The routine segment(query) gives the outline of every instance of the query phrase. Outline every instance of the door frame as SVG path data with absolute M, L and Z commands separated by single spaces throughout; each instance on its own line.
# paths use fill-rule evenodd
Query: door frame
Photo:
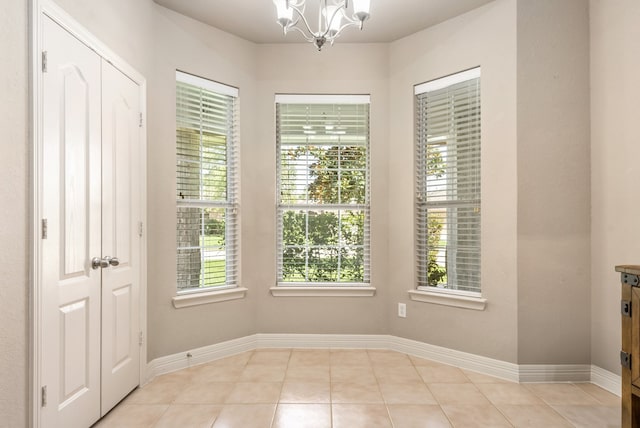
M 31 150 L 31 221 L 30 268 L 31 286 L 29 300 L 29 345 L 29 425 L 33 427 L 41 427 L 41 395 L 42 331 L 42 282 L 40 266 L 42 258 L 41 233 L 42 206 L 42 148 L 43 142 L 42 115 L 42 81 L 40 71 L 42 67 L 42 41 L 41 26 L 42 16 L 46 15 L 91 49 L 126 75 L 140 86 L 140 106 L 142 114 L 142 125 L 140 131 L 140 177 L 142 185 L 141 194 L 141 219 L 143 226 L 140 253 L 140 296 L 139 300 L 140 328 L 142 336 L 142 345 L 140 349 L 140 386 L 148 380 L 147 367 L 147 189 L 146 183 L 147 155 L 147 111 L 146 100 L 147 86 L 145 77 L 129 65 L 119 56 L 94 36 L 85 28 L 51 0 L 28 0 L 29 12 L 29 61 L 30 77 L 29 81 Z

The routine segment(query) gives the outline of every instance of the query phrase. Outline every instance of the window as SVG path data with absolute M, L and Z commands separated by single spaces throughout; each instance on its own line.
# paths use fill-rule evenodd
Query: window
M 416 149 L 416 210 L 418 289 L 431 291 L 438 290 L 461 294 L 479 295 L 481 288 L 480 279 L 481 187 L 480 68 L 470 70 L 416 86 L 416 124 L 417 128 Z
M 238 90 L 234 88 L 181 72 L 176 72 L 176 109 L 177 185 L 176 189 L 177 207 L 177 287 L 179 292 L 219 289 L 236 287 L 238 266 L 237 221 L 236 114 Z
M 369 281 L 369 96 L 329 96 L 277 95 L 276 100 L 277 179 L 279 200 L 277 205 L 278 233 L 277 281 L 279 286 L 308 285 L 312 286 L 331 285 L 366 285 Z

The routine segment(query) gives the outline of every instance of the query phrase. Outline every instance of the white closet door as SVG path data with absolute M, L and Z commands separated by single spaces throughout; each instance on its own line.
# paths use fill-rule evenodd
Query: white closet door
M 140 356 L 139 334 L 140 240 L 138 232 L 141 210 L 140 155 L 141 146 L 140 131 L 140 87 L 110 64 L 102 60 L 102 179 L 103 183 L 102 200 L 102 255 L 112 258 L 111 266 L 102 270 L 102 312 L 103 316 L 102 333 L 102 411 L 103 415 L 139 384 Z
M 100 86 L 101 60 L 99 56 L 48 18 L 43 17 L 43 47 L 47 54 L 47 71 L 43 73 L 43 108 L 42 207 L 43 217 L 46 221 L 46 238 L 42 237 L 41 271 L 42 295 L 41 310 L 42 324 L 41 381 L 46 390 L 46 404 L 42 409 L 42 427 L 88 427 L 100 417 L 100 361 L 101 271 L 92 269 L 91 258 L 101 256 L 101 115 Z

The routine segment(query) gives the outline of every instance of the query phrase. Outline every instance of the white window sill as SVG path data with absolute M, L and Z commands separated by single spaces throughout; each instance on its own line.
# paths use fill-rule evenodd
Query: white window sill
M 422 290 L 409 290 L 408 292 L 411 300 L 425 303 L 429 303 L 482 311 L 486 309 L 487 299 L 480 297 L 459 295 L 451 293 L 426 291 Z
M 205 304 L 215 303 L 244 298 L 248 289 L 240 287 L 226 289 L 190 293 L 176 296 L 172 298 L 173 306 L 177 309 L 194 306 Z
M 375 295 L 376 289 L 375 287 L 367 286 L 276 286 L 270 288 L 271 294 L 275 297 L 371 297 Z

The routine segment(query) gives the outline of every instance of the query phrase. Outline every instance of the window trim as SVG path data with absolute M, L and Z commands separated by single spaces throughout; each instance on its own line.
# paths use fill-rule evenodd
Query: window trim
M 339 283 L 328 283 L 328 285 L 322 286 L 294 285 L 288 285 L 292 283 L 283 283 L 283 285 L 278 285 L 270 288 L 271 296 L 278 297 L 373 297 L 376 293 L 376 288 L 369 285 L 352 284 L 342 285 L 335 285 Z
M 370 95 L 364 94 L 283 94 L 275 94 L 275 103 L 278 104 L 371 104 Z
M 309 296 L 314 297 L 324 296 L 333 297 L 347 296 L 351 297 L 375 295 L 375 288 L 371 286 L 370 271 L 371 250 L 370 239 L 371 235 L 370 230 L 371 205 L 370 200 L 370 164 L 371 138 L 370 133 L 368 129 L 366 145 L 367 151 L 366 203 L 347 206 L 343 204 L 329 204 L 314 206 L 310 204 L 296 205 L 292 207 L 288 204 L 281 203 L 278 193 L 280 188 L 279 149 L 276 149 L 276 192 L 277 196 L 276 207 L 276 229 L 278 233 L 276 239 L 276 285 L 270 288 L 271 294 L 275 297 Z M 281 270 L 279 253 L 283 244 L 281 240 L 281 214 L 288 208 L 305 210 L 320 209 L 337 209 L 341 210 L 358 209 L 364 211 L 365 219 L 365 235 L 363 245 L 365 251 L 364 258 L 364 266 L 365 272 L 363 282 L 285 282 L 277 281 Z M 367 94 L 275 94 L 274 105 L 282 104 L 368 104 L 370 116 L 371 95 Z M 278 115 L 276 106 L 276 141 L 278 138 Z M 279 147 L 277 140 L 275 145 Z
M 459 72 L 419 84 L 414 86 L 414 95 L 419 95 L 427 92 L 434 91 L 469 80 L 481 77 L 481 67 L 475 67 L 470 69 Z
M 458 72 L 423 83 L 414 85 L 415 126 L 416 133 L 414 140 L 414 151 L 416 159 L 414 178 L 416 184 L 414 204 L 415 225 L 416 229 L 415 235 L 415 242 L 417 269 L 416 284 L 415 289 L 409 291 L 409 297 L 413 300 L 423 302 L 462 307 L 471 309 L 484 310 L 486 303 L 486 299 L 482 298 L 482 288 L 481 283 L 478 291 L 472 291 L 442 288 L 436 286 L 420 285 L 421 265 L 427 262 L 419 260 L 420 248 L 428 249 L 427 217 L 425 213 L 425 224 L 419 222 L 419 213 L 423 210 L 427 213 L 431 206 L 434 210 L 442 206 L 458 207 L 472 203 L 471 200 L 456 201 L 440 203 L 430 203 L 427 199 L 427 188 L 421 194 L 419 181 L 421 177 L 425 177 L 428 169 L 427 165 L 421 166 L 418 157 L 418 153 L 425 152 L 425 157 L 428 144 L 427 135 L 423 135 L 425 140 L 419 139 L 418 129 L 421 125 L 417 120 L 423 115 L 418 97 L 428 92 L 437 91 L 472 80 L 481 78 L 481 66 L 472 68 Z M 478 121 L 481 127 L 482 116 L 481 112 Z M 479 254 L 483 253 L 480 241 Z M 477 202 L 481 207 L 481 196 Z M 479 147 L 481 152 L 482 148 L 481 141 Z M 481 222 L 478 227 L 481 233 Z M 418 229 L 424 229 L 424 232 L 419 232 Z M 481 266 L 478 266 L 479 272 L 481 272 Z M 482 103 L 480 98 L 477 103 Z
M 480 293 L 466 292 L 464 291 L 439 289 L 435 287 L 430 287 L 434 290 L 426 290 L 427 287 L 419 287 L 418 289 L 408 290 L 409 298 L 413 301 L 428 303 L 474 310 L 483 311 L 486 309 L 487 299 L 482 297 Z
M 233 248 L 226 250 L 225 263 L 225 271 L 228 272 L 227 267 L 230 261 L 232 265 L 234 282 L 228 283 L 228 274 L 225 284 L 181 289 L 176 286 L 176 294 L 172 299 L 173 306 L 177 309 L 201 304 L 212 303 L 244 298 L 248 289 L 240 287 L 240 244 L 239 235 L 240 231 L 239 206 L 239 182 L 240 178 L 238 157 L 239 149 L 238 115 L 239 111 L 239 88 L 179 70 L 175 70 L 176 88 L 178 83 L 187 84 L 220 95 L 234 98 L 232 112 L 232 124 L 227 133 L 233 136 L 232 140 L 227 143 L 227 178 L 228 184 L 226 201 L 214 201 L 197 199 L 180 201 L 176 199 L 176 214 L 179 208 L 219 208 L 231 211 L 234 217 L 232 226 Z M 178 116 L 176 95 L 176 121 Z M 176 241 L 176 251 L 180 248 Z M 176 135 L 178 130 L 176 122 Z M 178 156 L 177 147 L 176 148 L 176 156 Z M 232 253 L 231 259 L 228 252 Z M 178 165 L 178 158 L 175 163 Z
M 213 290 L 197 290 L 181 291 L 178 295 L 173 297 L 172 301 L 174 308 L 178 309 L 205 304 L 216 303 L 245 298 L 248 289 L 243 287 L 235 286 L 227 286 L 226 288 Z
M 239 98 L 239 89 L 236 87 L 194 75 L 180 70 L 176 70 L 176 81 L 199 87 L 223 95 L 232 96 L 230 97 Z

